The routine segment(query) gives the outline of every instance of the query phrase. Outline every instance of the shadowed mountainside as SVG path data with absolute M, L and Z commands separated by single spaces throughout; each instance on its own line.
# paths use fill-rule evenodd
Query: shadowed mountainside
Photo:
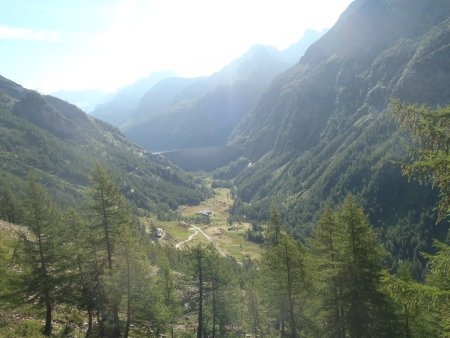
M 436 196 L 432 191 L 407 182 L 401 175 L 399 166 L 392 161 L 404 158 L 402 144 L 406 141 L 389 115 L 388 102 L 390 97 L 395 96 L 408 103 L 417 102 L 433 106 L 449 104 L 450 100 L 450 5 L 449 1 L 356 0 L 341 16 L 337 23 L 321 39 L 311 46 L 297 65 L 274 80 L 254 109 L 246 116 L 232 135 L 230 144 L 243 146 L 245 156 L 254 164 L 236 178 L 238 200 L 233 211 L 251 218 L 267 218 L 270 204 L 281 206 L 287 222 L 301 232 L 301 225 L 312 221 L 323 204 L 340 202 L 349 191 L 359 196 L 370 213 L 373 224 L 395 223 L 406 210 L 419 209 L 412 218 L 417 220 L 422 212 L 431 206 Z

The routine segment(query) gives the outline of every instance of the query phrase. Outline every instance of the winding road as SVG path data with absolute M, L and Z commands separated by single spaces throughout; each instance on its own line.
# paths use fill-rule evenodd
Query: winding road
M 200 232 L 207 240 L 213 244 L 214 248 L 218 251 L 221 256 L 226 257 L 227 255 L 221 248 L 216 245 L 216 244 L 209 235 L 204 232 L 200 227 L 190 224 L 191 228 L 189 229 L 194 231 L 195 232 L 191 235 L 185 240 L 175 245 L 175 248 L 178 249 L 180 248 L 180 245 L 184 244 L 190 241 Z
M 181 245 L 190 241 L 197 235 L 199 231 L 198 232 L 198 227 L 193 227 L 193 225 L 190 229 L 190 230 L 194 230 L 194 233 L 191 235 L 185 240 L 181 242 L 176 244 L 175 247 L 177 249 L 179 249 Z

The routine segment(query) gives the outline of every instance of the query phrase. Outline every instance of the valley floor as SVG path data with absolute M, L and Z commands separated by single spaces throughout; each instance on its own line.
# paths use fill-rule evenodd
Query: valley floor
M 178 249 L 195 246 L 199 243 L 212 244 L 222 256 L 233 256 L 237 261 L 241 261 L 246 257 L 258 260 L 261 256 L 262 250 L 260 245 L 250 242 L 245 239 L 246 231 L 252 226 L 248 223 L 238 223 L 228 224 L 228 211 L 233 202 L 229 188 L 216 188 L 213 196 L 197 206 L 183 206 L 179 208 L 177 212 L 182 220 L 166 222 L 157 220 L 154 216 L 141 219 L 149 231 L 152 226 L 162 229 L 166 235 L 163 238 L 159 239 L 161 243 L 173 246 Z M 202 213 L 208 215 L 203 217 Z

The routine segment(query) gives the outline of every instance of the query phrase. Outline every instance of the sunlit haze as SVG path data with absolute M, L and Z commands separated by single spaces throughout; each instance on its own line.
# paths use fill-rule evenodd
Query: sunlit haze
M 24 0 L 20 1 L 1 1 L 0 6 L 0 74 L 29 88 L 47 92 L 63 89 L 68 90 L 101 89 L 110 91 L 161 70 L 172 70 L 181 76 L 209 75 L 242 54 L 254 44 L 267 44 L 282 50 L 300 39 L 306 29 L 321 30 L 332 26 L 352 0 L 219 0 L 115 0 L 40 1 Z

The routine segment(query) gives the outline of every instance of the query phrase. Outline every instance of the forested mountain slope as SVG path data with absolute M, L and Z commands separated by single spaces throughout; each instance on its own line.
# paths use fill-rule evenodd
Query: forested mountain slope
M 79 197 L 82 191 L 89 183 L 89 176 L 94 163 L 99 162 L 105 166 L 120 183 L 122 191 L 136 206 L 162 212 L 175 207 L 180 203 L 198 203 L 203 195 L 191 178 L 170 165 L 167 161 L 157 156 L 153 156 L 131 143 L 115 128 L 86 114 L 73 105 L 51 96 L 43 96 L 36 92 L 25 89 L 11 81 L 0 77 L 0 190 L 9 189 L 18 193 L 23 185 L 25 176 L 31 172 L 43 179 L 46 185 L 58 199 L 61 204 L 71 203 Z
M 172 79 L 174 86 L 180 82 L 188 84 L 179 94 L 177 86 L 169 87 L 161 97 L 172 97 L 171 101 L 158 109 L 154 107 L 160 100 L 152 100 L 155 96 L 153 92 L 159 91 L 162 86 L 156 86 L 144 96 L 135 116 L 127 121 L 122 129 L 126 136 L 138 144 L 148 149 L 155 150 L 161 150 L 224 145 L 233 129 L 242 117 L 259 98 L 265 87 L 273 77 L 290 66 L 279 58 L 279 52 L 273 48 L 265 46 L 256 46 L 239 59 L 225 67 L 219 72 L 209 77 L 199 79 L 191 84 L 186 80 L 178 79 L 177 83 Z
M 253 164 L 236 179 L 238 201 L 233 212 L 252 218 L 267 218 L 268 205 L 275 204 L 281 207 L 288 223 L 299 231 L 300 225 L 312 221 L 321 205 L 341 201 L 349 191 L 360 196 L 370 214 L 373 225 L 392 224 L 409 212 L 410 218 L 418 220 L 420 213 L 435 201 L 435 194 L 416 185 L 408 185 L 393 160 L 402 160 L 404 139 L 390 116 L 388 106 L 389 98 L 395 96 L 408 103 L 416 102 L 433 106 L 449 104 L 450 98 L 450 2 L 441 0 L 382 0 L 356 0 L 341 16 L 336 25 L 309 49 L 297 65 L 277 78 L 258 103 L 234 132 L 229 144 L 240 144 L 244 146 L 246 156 Z
M 273 78 L 296 63 L 304 52 L 322 33 L 314 31 L 308 31 L 303 38 L 284 51 L 280 51 L 270 46 L 257 45 L 253 47 L 243 55 L 209 77 L 187 79 L 183 78 L 173 78 L 162 81 L 150 89 L 142 98 L 138 107 L 132 116 L 119 126 L 126 136 L 138 144 L 148 149 L 155 150 L 167 150 L 198 147 L 223 146 L 236 126 L 245 114 L 252 108 Z

